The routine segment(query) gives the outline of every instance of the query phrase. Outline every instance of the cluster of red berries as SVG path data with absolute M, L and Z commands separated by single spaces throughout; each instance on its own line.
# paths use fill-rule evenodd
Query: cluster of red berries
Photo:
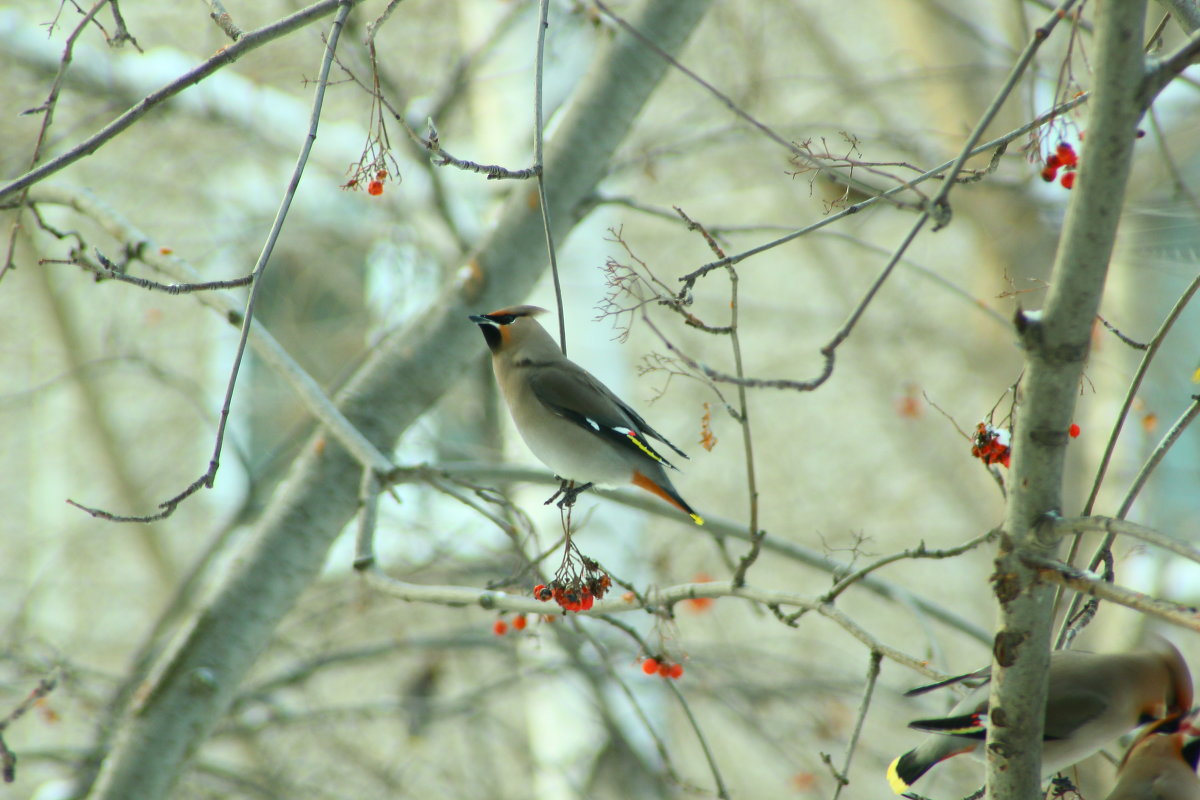
M 589 575 L 587 580 L 576 578 L 570 581 L 553 580 L 550 584 L 540 584 L 533 589 L 533 596 L 544 603 L 552 599 L 565 611 L 590 611 L 596 599 L 601 599 L 612 585 L 611 577 L 601 572 L 599 575 Z
M 492 628 L 493 632 L 496 636 L 502 636 L 508 633 L 510 624 L 503 619 L 497 619 L 494 623 Z M 512 619 L 511 628 L 517 631 L 524 630 L 527 626 L 527 620 L 525 614 L 518 614 Z
M 1079 161 L 1078 155 L 1072 146 L 1065 142 L 1060 142 L 1054 153 L 1048 156 L 1044 167 L 1041 172 L 1042 179 L 1047 182 L 1052 182 L 1056 179 L 1059 169 L 1062 168 L 1064 172 L 1059 181 L 1064 188 L 1069 189 L 1073 187 L 1075 179 L 1075 172 L 1078 167 Z
M 981 459 L 987 466 L 998 463 L 1006 467 L 1010 467 L 1011 455 L 1011 433 L 1008 429 L 996 428 L 988 423 L 980 422 L 977 426 L 975 435 L 972 440 L 972 456 Z M 1081 431 L 1080 426 L 1072 422 L 1068 428 L 1068 435 L 1072 438 L 1078 437 Z
M 977 426 L 975 435 L 972 440 L 971 455 L 983 461 L 985 465 L 1001 464 L 1006 468 L 1010 466 L 1011 454 L 1011 433 L 1007 429 L 997 428 L 986 422 L 980 422 Z
M 677 679 L 682 676 L 684 669 L 682 665 L 678 663 L 673 663 L 663 658 L 649 657 L 642 662 L 642 669 L 645 674 L 650 675 L 657 674 L 664 678 Z

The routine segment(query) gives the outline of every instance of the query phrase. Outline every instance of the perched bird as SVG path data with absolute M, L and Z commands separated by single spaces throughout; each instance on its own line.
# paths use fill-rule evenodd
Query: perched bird
M 649 443 L 649 437 L 661 442 L 686 459 L 686 455 L 663 437 L 594 376 L 564 356 L 555 341 L 533 317 L 545 309 L 524 304 L 469 318 L 479 326 L 492 353 L 494 372 L 516 426 L 532 452 L 564 481 L 565 501 L 568 505 L 578 493 L 595 484 L 620 484 L 631 483 L 654 494 L 688 514 L 699 525 L 704 521 L 674 488 L 664 468 L 676 469 Z
M 1177 650 L 1165 639 L 1156 638 L 1147 650 L 1113 654 L 1096 654 L 1070 650 L 1053 652 L 1050 657 L 1048 696 L 1044 726 L 1042 770 L 1046 778 L 1083 759 L 1140 724 L 1190 709 L 1193 697 L 1192 681 L 1188 667 Z M 887 778 L 894 792 L 902 794 L 934 765 L 950 757 L 964 753 L 981 754 L 987 727 L 990 668 L 909 691 L 907 697 L 971 678 L 986 679 L 953 708 L 947 717 L 909 722 L 911 728 L 933 732 L 919 746 L 894 760 L 888 767 Z
M 1117 783 L 1105 800 L 1200 800 L 1200 779 L 1196 772 L 1200 754 L 1200 709 L 1189 714 L 1171 717 L 1147 729 L 1129 748 L 1119 768 Z

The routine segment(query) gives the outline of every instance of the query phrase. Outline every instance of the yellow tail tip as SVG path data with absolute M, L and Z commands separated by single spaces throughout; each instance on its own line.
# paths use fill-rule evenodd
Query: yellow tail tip
M 897 766 L 902 756 L 893 760 L 889 765 L 887 769 L 887 779 L 890 787 L 896 795 L 901 795 L 909 791 L 911 786 L 900 777 L 897 770 Z
M 705 524 L 705 522 L 703 518 L 697 514 L 691 512 L 690 516 L 696 525 L 701 526 Z

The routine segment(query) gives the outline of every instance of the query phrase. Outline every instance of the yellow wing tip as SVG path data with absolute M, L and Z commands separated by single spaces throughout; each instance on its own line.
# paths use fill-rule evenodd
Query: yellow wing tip
M 705 520 L 699 515 L 694 513 L 690 513 L 690 516 L 696 525 L 701 526 L 705 525 Z
M 896 795 L 902 795 L 909 791 L 911 786 L 900 777 L 897 770 L 897 766 L 901 757 L 898 757 L 889 764 L 887 771 L 887 779 L 890 787 Z

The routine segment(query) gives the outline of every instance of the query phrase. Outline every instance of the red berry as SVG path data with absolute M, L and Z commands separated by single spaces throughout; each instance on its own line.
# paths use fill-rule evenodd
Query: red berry
M 684 669 L 681 664 L 676 663 L 671 666 L 668 672 L 668 677 L 672 679 L 677 679 L 682 676 Z
M 1079 424 L 1072 423 L 1069 427 L 1068 432 L 1070 437 L 1074 438 L 1079 436 L 1081 431 Z
M 512 624 L 513 628 L 517 630 L 521 630 L 525 629 L 527 625 L 527 621 L 525 615 L 518 615 L 514 617 Z
M 1067 172 L 1061 177 L 1060 182 L 1063 188 L 1070 190 L 1072 188 L 1075 181 L 1075 172 Z
M 1052 154 L 1047 157 L 1045 165 L 1046 167 L 1055 168 L 1062 166 L 1062 162 L 1058 154 Z
M 1057 167 L 1047 166 L 1041 170 L 1041 177 L 1046 182 L 1053 182 L 1057 175 Z
M 1060 142 L 1057 147 L 1055 154 L 1059 160 L 1060 164 L 1064 166 L 1077 166 L 1078 162 L 1078 155 L 1072 146 L 1068 143 L 1064 142 Z
M 672 665 L 665 661 L 659 663 L 657 671 L 659 676 L 664 677 L 668 677 Z
M 372 180 L 368 185 L 368 193 L 373 196 L 377 196 L 383 194 L 383 183 L 379 180 Z
M 497 620 L 493 625 L 493 633 L 498 636 L 502 636 L 506 634 L 508 629 L 507 623 L 502 620 Z
M 648 675 L 653 675 L 659 670 L 659 664 L 657 660 L 653 658 L 647 658 L 642 663 L 643 672 Z

